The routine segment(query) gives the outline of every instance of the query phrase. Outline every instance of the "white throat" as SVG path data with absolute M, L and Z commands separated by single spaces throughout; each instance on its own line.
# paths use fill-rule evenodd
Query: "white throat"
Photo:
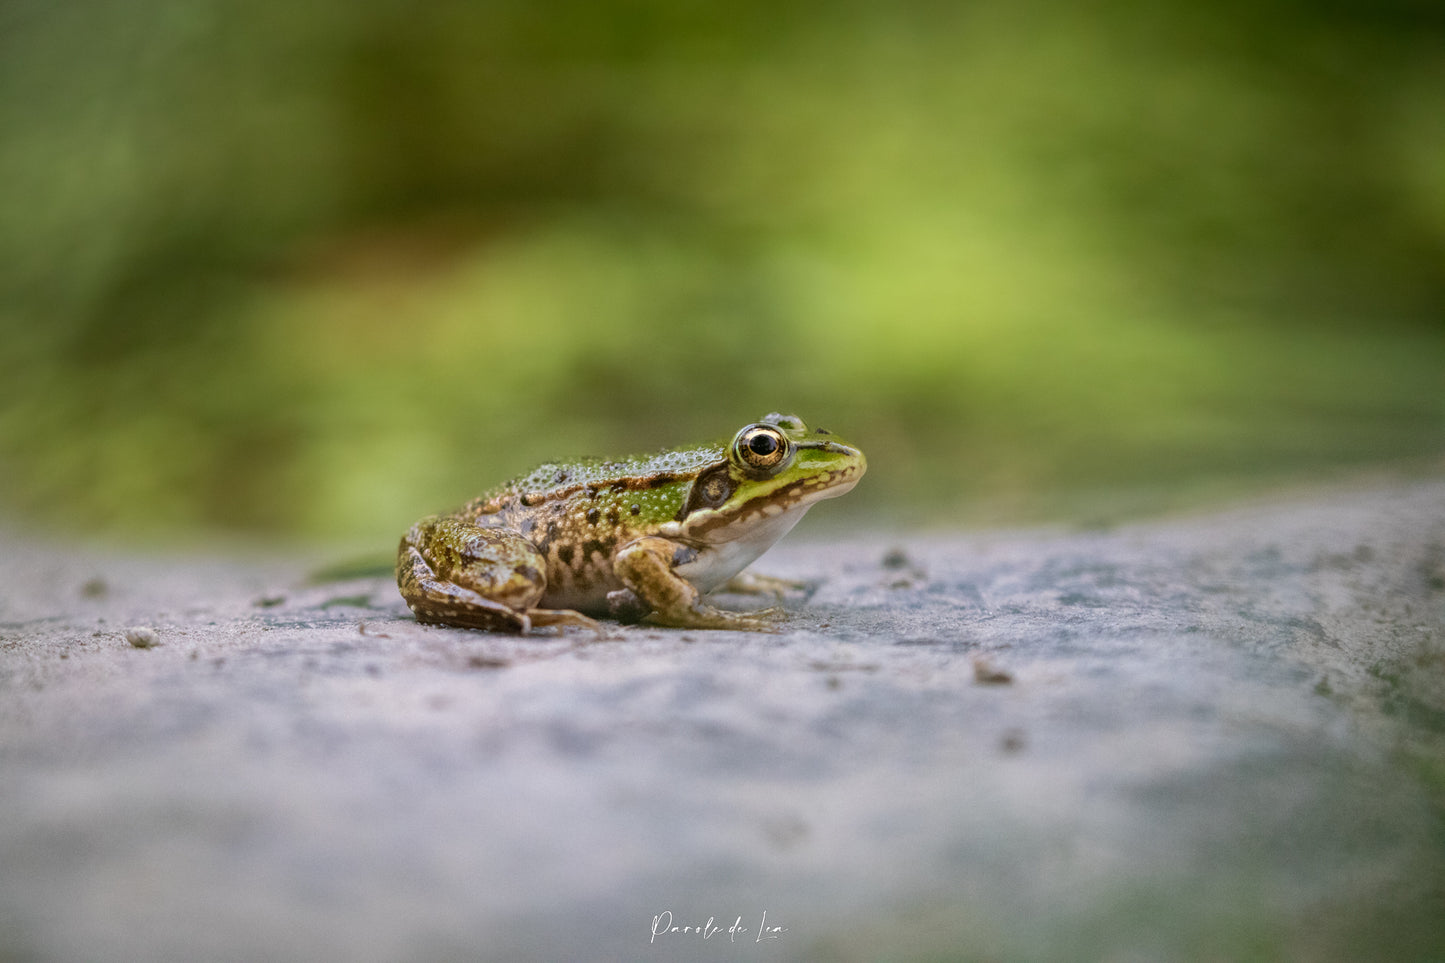
M 713 542 L 699 549 L 698 558 L 676 567 L 675 572 L 685 578 L 704 594 L 718 587 L 740 572 L 792 529 L 812 505 L 813 501 L 805 501 L 766 519 L 749 522 L 745 531 L 737 537 L 725 541 Z

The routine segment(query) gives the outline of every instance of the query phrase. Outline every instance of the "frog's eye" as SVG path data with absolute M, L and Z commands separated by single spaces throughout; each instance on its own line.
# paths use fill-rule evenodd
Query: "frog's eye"
M 772 425 L 757 424 L 745 428 L 737 434 L 733 447 L 734 456 L 745 469 L 754 474 L 771 474 L 786 464 L 791 455 L 791 443 L 784 433 Z

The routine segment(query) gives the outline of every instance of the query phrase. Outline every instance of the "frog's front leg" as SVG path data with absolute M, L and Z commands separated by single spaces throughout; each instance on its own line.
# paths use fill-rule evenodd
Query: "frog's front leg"
M 771 631 L 773 618 L 782 613 L 777 607 L 753 612 L 741 613 L 719 609 L 704 602 L 695 586 L 677 574 L 673 568 L 678 545 L 662 537 L 643 537 L 624 547 L 614 559 L 614 571 L 626 587 L 651 611 L 648 620 L 658 625 L 687 628 L 711 628 Z
M 574 611 L 535 608 L 546 589 L 545 560 L 534 545 L 517 533 L 502 529 L 484 529 L 454 516 L 431 516 L 417 523 L 400 542 L 396 572 L 399 590 L 419 621 L 525 634 L 535 625 L 572 625 L 600 630 L 596 622 Z

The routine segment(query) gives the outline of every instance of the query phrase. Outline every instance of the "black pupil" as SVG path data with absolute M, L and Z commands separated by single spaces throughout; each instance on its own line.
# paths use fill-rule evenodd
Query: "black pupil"
M 765 457 L 771 455 L 778 449 L 777 440 L 770 435 L 763 433 L 757 433 L 749 440 L 748 447 L 756 456 Z

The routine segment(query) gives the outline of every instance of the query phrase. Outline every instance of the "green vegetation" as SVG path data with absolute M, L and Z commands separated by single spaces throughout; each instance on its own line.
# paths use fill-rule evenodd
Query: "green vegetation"
M 1300 4 L 963 4 L 579 3 L 224 0 L 14 1 L 0 21 L 0 512 L 36 524 L 179 534 L 223 529 L 389 540 L 419 514 L 455 503 L 546 456 L 648 449 L 724 434 L 771 409 L 795 410 L 856 440 L 870 456 L 870 477 L 829 515 L 909 522 L 1110 517 L 1359 466 L 1439 461 L 1445 436 L 1445 18 L 1427 2 Z

